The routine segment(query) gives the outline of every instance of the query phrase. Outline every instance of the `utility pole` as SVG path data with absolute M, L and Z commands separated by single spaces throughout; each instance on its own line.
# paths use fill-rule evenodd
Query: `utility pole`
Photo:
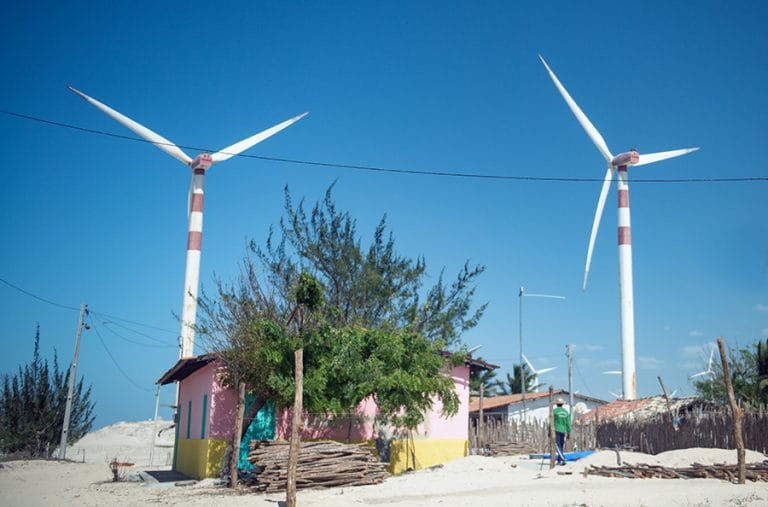
M 71 413 L 73 393 L 76 376 L 76 372 L 81 334 L 83 325 L 83 318 L 88 312 L 86 303 L 81 305 L 78 324 L 76 336 L 76 341 L 73 360 L 71 365 L 67 397 L 59 451 L 59 459 L 63 461 L 66 457 L 66 451 Z
M 568 360 L 568 387 L 569 395 L 570 413 L 573 414 L 574 406 L 573 376 L 573 360 L 572 345 L 568 344 L 566 347 L 567 351 L 566 353 Z

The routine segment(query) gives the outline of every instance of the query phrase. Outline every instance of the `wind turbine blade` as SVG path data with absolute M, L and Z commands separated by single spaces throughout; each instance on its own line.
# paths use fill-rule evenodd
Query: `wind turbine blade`
M 605 141 L 599 132 L 590 121 L 560 82 L 541 55 L 539 57 L 557 88 L 571 110 L 581 125 L 605 159 L 609 164 L 613 157 Z
M 538 373 L 528 359 L 524 354 L 521 354 L 523 359 L 530 369 L 531 369 L 532 373 L 536 374 Z
M 595 242 L 607 196 L 614 175 L 615 169 L 609 164 L 605 177 L 599 198 L 593 223 L 589 242 L 582 290 L 586 289 L 590 266 Z
M 693 379 L 693 378 L 708 374 L 710 372 L 706 371 L 704 371 L 690 376 L 689 379 Z
M 177 146 L 169 140 L 116 111 L 108 106 L 70 86 L 67 86 L 70 90 L 78 95 L 144 139 L 150 142 L 173 157 L 187 165 L 191 163 L 192 159 Z
M 212 155 L 213 162 L 221 162 L 239 154 L 282 130 L 296 122 L 308 114 L 308 112 L 306 112 L 247 138 L 217 152 Z
M 638 162 L 633 166 L 645 165 L 663 160 L 680 156 L 699 150 L 699 146 L 698 147 L 690 148 L 647 154 L 640 154 Z
M 604 371 L 601 373 L 605 374 L 614 375 L 618 375 L 622 374 L 622 371 L 616 370 L 611 370 L 609 371 Z
M 545 373 L 547 373 L 556 369 L 558 368 L 556 367 L 552 367 L 548 368 L 544 368 L 536 372 L 537 375 L 541 375 Z

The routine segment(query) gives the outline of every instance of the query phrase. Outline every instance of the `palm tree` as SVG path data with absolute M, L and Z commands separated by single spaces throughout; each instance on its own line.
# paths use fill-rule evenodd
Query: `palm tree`
M 524 362 L 523 364 L 515 364 L 513 367 L 513 374 L 506 373 L 506 382 L 502 381 L 497 381 L 497 386 L 501 394 L 518 394 L 522 393 L 522 377 L 525 377 L 526 392 L 532 392 L 541 386 L 541 384 L 537 384 L 537 377 Z
M 496 378 L 497 372 L 494 370 L 484 370 L 480 372 L 476 371 L 471 372 L 470 377 L 470 394 L 474 396 L 479 396 L 480 392 L 480 387 L 482 384 L 483 388 L 484 396 L 494 396 L 498 394 L 498 381 Z

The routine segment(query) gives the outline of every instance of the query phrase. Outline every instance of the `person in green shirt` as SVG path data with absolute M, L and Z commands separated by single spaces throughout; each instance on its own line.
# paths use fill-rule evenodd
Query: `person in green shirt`
M 571 425 L 570 413 L 563 407 L 564 401 L 561 397 L 556 400 L 556 407 L 553 411 L 554 424 L 556 436 L 556 445 L 557 449 L 556 458 L 557 464 L 562 465 L 566 464 L 564 453 L 564 448 L 565 438 L 569 438 Z

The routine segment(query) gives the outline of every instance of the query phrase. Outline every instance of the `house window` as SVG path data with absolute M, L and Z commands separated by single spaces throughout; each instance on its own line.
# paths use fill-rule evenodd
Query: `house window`
M 189 400 L 188 405 L 187 421 L 186 430 L 186 438 L 189 439 L 190 437 L 191 420 L 192 406 L 192 400 Z
M 204 393 L 203 400 L 201 418 L 201 433 L 200 438 L 203 439 L 205 438 L 206 423 L 207 419 L 207 415 L 208 395 Z

